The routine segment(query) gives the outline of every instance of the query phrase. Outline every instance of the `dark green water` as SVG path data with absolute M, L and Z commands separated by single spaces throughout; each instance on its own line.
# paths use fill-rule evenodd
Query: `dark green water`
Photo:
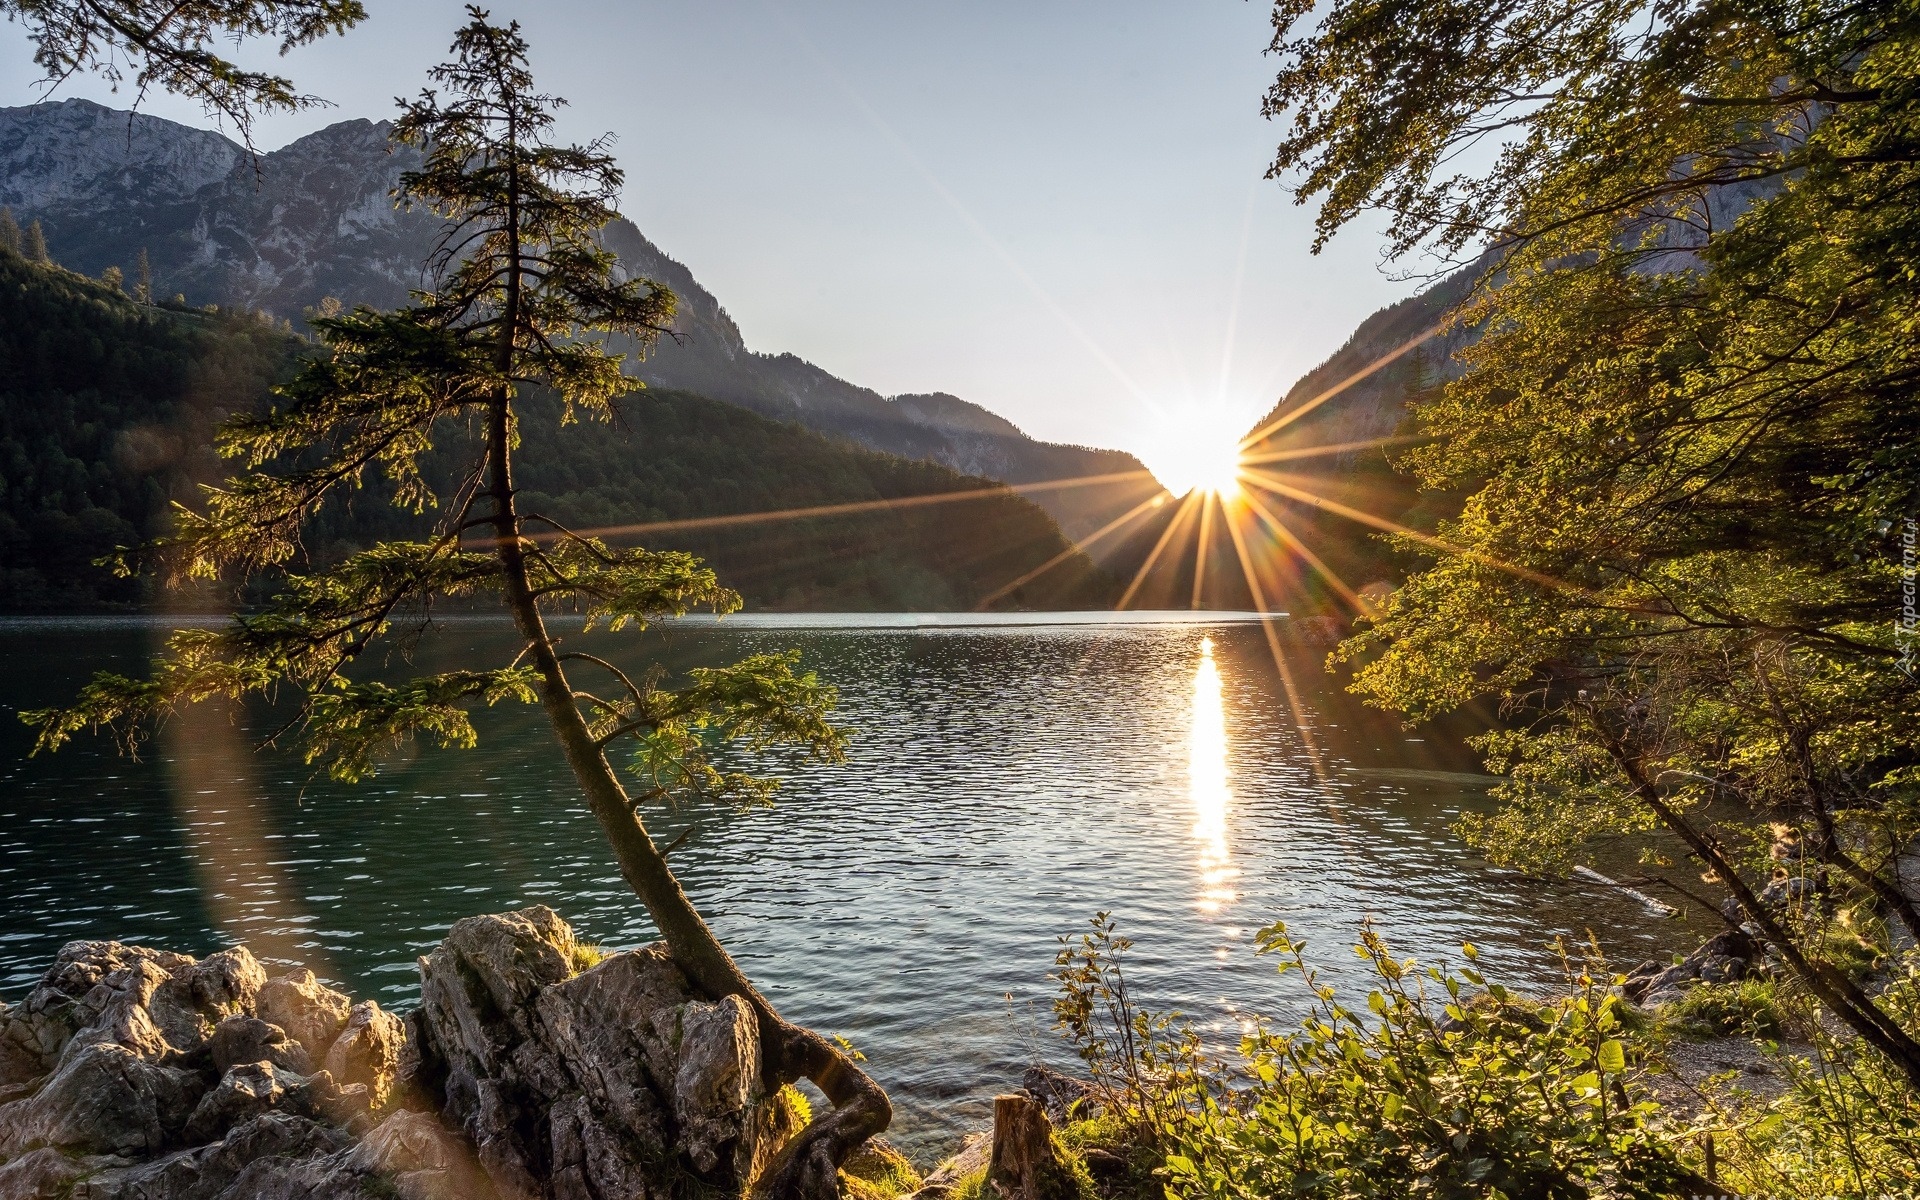
M 1252 953 L 1252 931 L 1279 917 L 1310 939 L 1330 981 L 1360 983 L 1348 943 L 1369 917 L 1405 952 L 1441 958 L 1471 938 L 1496 976 L 1521 986 L 1550 987 L 1561 969 L 1551 938 L 1595 929 L 1611 955 L 1629 963 L 1685 941 L 1682 930 L 1605 891 L 1530 881 L 1477 862 L 1446 829 L 1461 807 L 1486 803 L 1469 753 L 1356 707 L 1316 667 L 1321 653 L 1279 626 L 1314 737 L 1303 741 L 1258 622 L 1066 618 L 995 626 L 865 617 L 747 618 L 586 641 L 631 667 L 657 656 L 676 669 L 788 646 L 842 690 L 844 721 L 860 731 L 848 764 L 795 770 L 777 807 L 654 814 L 658 836 L 696 830 L 673 857 L 689 892 L 759 984 L 795 1019 L 853 1039 L 896 1100 L 899 1140 L 924 1153 L 989 1119 L 990 1101 L 1031 1059 L 1063 1060 L 1047 1008 L 1055 941 L 1106 908 L 1138 942 L 1134 979 L 1150 1006 L 1182 1009 L 1224 1040 L 1248 1012 L 1287 1016 L 1299 994 Z M 243 940 L 267 958 L 302 961 L 354 993 L 404 1008 L 416 990 L 415 961 L 458 917 L 541 902 L 560 910 L 588 939 L 623 948 L 649 939 L 649 924 L 622 885 L 535 711 L 486 713 L 476 751 L 419 753 L 357 789 L 317 781 L 294 757 L 253 752 L 251 733 L 270 719 L 207 713 L 175 725 L 131 763 L 97 742 L 29 761 L 24 729 L 7 719 L 0 764 L 0 997 L 17 998 L 69 938 L 112 937 L 198 952 Z M 0 621 L 9 705 L 19 709 L 67 697 L 98 667 L 137 671 L 158 633 L 140 621 Z M 513 642 L 506 625 L 469 620 L 434 633 L 417 652 L 429 669 L 475 649 L 507 659 Z

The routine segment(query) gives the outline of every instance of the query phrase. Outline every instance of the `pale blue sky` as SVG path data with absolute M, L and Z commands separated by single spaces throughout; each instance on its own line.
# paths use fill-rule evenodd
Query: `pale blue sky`
M 1123 447 L 1148 457 L 1197 423 L 1244 428 L 1301 374 L 1331 353 L 1367 313 L 1412 291 L 1377 271 L 1373 230 L 1351 229 L 1318 258 L 1309 254 L 1312 216 L 1262 175 L 1278 130 L 1258 114 L 1271 69 L 1267 7 L 1247 0 L 1039 0 L 934 4 L 912 0 L 722 0 L 712 3 L 501 0 L 491 11 L 523 22 L 541 84 L 573 101 L 562 130 L 581 139 L 611 130 L 628 177 L 625 212 L 722 299 L 756 350 L 793 352 L 881 393 L 945 390 L 990 407 L 1041 438 Z M 463 16 L 452 0 L 368 0 L 371 19 L 348 35 L 290 55 L 281 68 L 336 107 L 262 122 L 260 142 L 269 148 L 341 118 L 390 116 L 394 94 L 417 90 Z M 22 30 L 0 24 L 0 105 L 41 99 Z M 206 125 L 193 105 L 159 96 L 148 112 Z M 99 82 L 85 79 L 60 91 L 116 103 Z

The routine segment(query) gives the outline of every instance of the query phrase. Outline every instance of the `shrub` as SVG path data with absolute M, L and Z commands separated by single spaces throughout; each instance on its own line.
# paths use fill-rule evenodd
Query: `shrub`
M 1660 1026 L 1662 1030 L 1693 1038 L 1745 1036 L 1779 1042 L 1785 1037 L 1788 1023 L 1783 1014 L 1778 984 L 1774 980 L 1756 977 L 1729 983 L 1703 983 L 1691 988 L 1660 1010 Z
M 1119 959 L 1128 947 L 1102 913 L 1091 934 L 1062 949 L 1058 1013 L 1112 1109 L 1160 1148 L 1166 1194 L 1174 1200 L 1293 1197 L 1649 1197 L 1710 1190 L 1681 1160 L 1656 1104 L 1644 1093 L 1610 978 L 1569 970 L 1572 996 L 1549 1003 L 1530 1003 L 1468 968 L 1453 973 L 1397 958 L 1370 928 L 1356 948 L 1376 978 L 1363 1011 L 1349 1010 L 1307 964 L 1303 949 L 1279 923 L 1259 932 L 1260 950 L 1280 956 L 1280 971 L 1303 981 L 1310 1007 L 1298 1027 L 1279 1034 L 1259 1025 L 1242 1040 L 1235 1064 L 1207 1061 L 1193 1033 L 1176 1019 L 1143 1014 L 1128 999 Z

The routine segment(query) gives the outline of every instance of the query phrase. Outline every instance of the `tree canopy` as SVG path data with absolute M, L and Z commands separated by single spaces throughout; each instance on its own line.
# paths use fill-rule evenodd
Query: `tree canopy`
M 1490 761 L 1508 775 L 1501 812 L 1463 827 L 1495 860 L 1538 869 L 1567 861 L 1595 838 L 1639 838 L 1692 855 L 1826 1006 L 1920 1086 L 1916 1033 L 1848 982 L 1821 939 L 1852 916 L 1920 934 L 1913 892 L 1897 868 L 1920 826 L 1920 690 L 1913 671 L 1912 553 L 1920 502 L 1920 328 L 1920 8 L 1910 2 L 1683 0 L 1643 5 L 1547 0 L 1341 0 L 1316 18 L 1308 3 L 1284 0 L 1274 10 L 1280 71 L 1266 106 L 1287 128 L 1272 170 L 1318 206 L 1321 241 L 1365 212 L 1385 214 L 1391 258 L 1485 259 L 1478 286 L 1453 319 L 1478 337 L 1461 355 L 1466 371 L 1416 412 L 1432 441 L 1400 459 L 1425 487 L 1468 494 L 1435 543 L 1401 543 L 1429 561 L 1340 652 L 1370 700 L 1424 718 L 1485 694 L 1500 697 L 1515 725 L 1486 739 Z M 1818 885 L 1819 904 L 1789 911 L 1761 896 L 1784 875 Z

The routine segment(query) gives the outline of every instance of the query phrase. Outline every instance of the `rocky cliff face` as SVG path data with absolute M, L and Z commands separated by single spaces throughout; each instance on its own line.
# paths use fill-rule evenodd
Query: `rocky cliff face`
M 462 920 L 421 964 L 422 1004 L 404 1022 L 371 1002 L 357 1004 L 300 970 L 273 980 L 243 946 L 201 959 L 112 942 L 71 942 L 22 1003 L 0 1006 L 0 1200 L 64 1196 L 84 1200 L 498 1200 L 610 1200 L 698 1191 L 741 1195 L 802 1123 L 787 1093 L 766 1094 L 761 1081 L 757 1027 L 743 1001 L 698 997 L 660 946 L 612 955 L 583 971 L 571 928 L 548 908 L 536 908 Z
M 389 145 L 386 123 L 343 121 L 255 159 L 221 135 L 77 100 L 0 110 L 0 204 L 12 207 L 20 221 L 39 219 L 57 261 L 90 275 L 118 265 L 132 281 L 137 254 L 148 252 L 156 294 L 259 309 L 296 321 L 325 297 L 383 307 L 397 305 L 424 282 L 420 269 L 442 227 L 427 213 L 396 211 L 389 192 L 418 155 Z M 627 271 L 671 286 L 681 300 L 678 336 L 631 370 L 648 383 L 692 391 L 889 453 L 937 461 L 966 473 L 1019 483 L 1143 469 L 1131 455 L 1033 441 L 1010 422 L 948 394 L 886 398 L 794 356 L 753 352 L 719 301 L 628 221 L 609 226 L 604 238 Z M 1036 496 L 1070 535 L 1082 534 L 1153 492 L 1143 479 L 1086 496 L 1063 492 Z

